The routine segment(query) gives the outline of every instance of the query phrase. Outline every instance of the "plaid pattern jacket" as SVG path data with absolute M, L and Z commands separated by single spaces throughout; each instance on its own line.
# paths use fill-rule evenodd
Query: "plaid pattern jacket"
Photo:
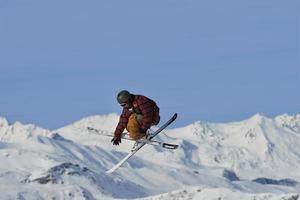
M 132 108 L 130 108 L 124 107 L 121 115 L 120 116 L 119 122 L 114 133 L 115 137 L 120 137 L 122 133 L 127 126 L 128 120 L 130 116 L 130 115 L 134 113 L 143 115 L 143 117 L 142 121 L 140 125 L 140 128 L 144 129 L 148 129 L 154 124 L 158 124 L 160 119 L 159 112 L 159 108 L 154 101 L 142 95 L 134 95 L 134 98 L 132 104 Z

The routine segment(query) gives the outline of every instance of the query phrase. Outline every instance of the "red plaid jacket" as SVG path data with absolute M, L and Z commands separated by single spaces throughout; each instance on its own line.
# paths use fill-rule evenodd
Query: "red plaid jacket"
M 144 129 L 148 129 L 154 124 L 158 124 L 160 119 L 159 112 L 159 108 L 154 101 L 142 95 L 134 95 L 134 98 L 132 103 L 133 107 L 132 108 L 128 108 L 124 107 L 114 134 L 116 137 L 120 137 L 122 133 L 127 126 L 128 120 L 130 116 L 130 115 L 134 113 L 143 115 L 143 117 L 142 121 L 140 125 L 140 128 Z

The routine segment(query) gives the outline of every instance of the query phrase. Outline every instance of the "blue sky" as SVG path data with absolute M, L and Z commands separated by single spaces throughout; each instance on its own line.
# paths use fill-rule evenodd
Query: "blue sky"
M 256 113 L 262 113 L 271 117 L 282 113 L 294 114 L 300 111 L 300 95 L 299 91 L 300 79 L 300 31 L 299 3 L 295 0 L 286 1 L 278 0 L 227 1 L 203 0 L 150 0 L 109 1 L 95 0 L 84 1 L 76 0 L 54 0 L 50 1 L 32 0 L 0 0 L 0 114 L 12 122 L 34 123 L 45 128 L 53 129 L 61 127 L 87 116 L 99 114 L 120 113 L 121 109 L 116 102 L 116 93 L 124 88 L 134 93 L 143 94 L 157 101 L 160 107 L 163 121 L 174 112 L 179 112 L 179 118 L 175 126 L 183 126 L 198 120 L 217 122 L 235 121 L 247 118 Z

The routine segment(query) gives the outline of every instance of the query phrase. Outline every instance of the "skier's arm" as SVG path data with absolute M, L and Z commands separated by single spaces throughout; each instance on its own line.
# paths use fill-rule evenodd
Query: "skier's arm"
M 121 115 L 120 114 L 120 118 L 117 126 L 114 133 L 114 136 L 118 138 L 121 138 L 121 135 L 126 127 L 128 122 L 129 116 L 130 115 L 129 111 L 124 108 Z

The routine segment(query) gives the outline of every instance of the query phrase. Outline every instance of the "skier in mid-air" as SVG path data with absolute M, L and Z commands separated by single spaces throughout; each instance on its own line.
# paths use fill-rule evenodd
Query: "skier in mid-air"
M 121 137 L 124 130 L 126 128 L 129 134 L 129 137 L 134 140 L 138 140 L 146 136 L 148 130 L 152 125 L 156 125 L 160 122 L 159 108 L 156 103 L 156 102 L 149 98 L 145 96 L 141 95 L 132 94 L 126 90 L 123 90 L 118 93 L 117 98 L 118 103 L 124 108 L 121 115 L 117 126 L 115 130 L 113 139 L 110 141 L 115 145 L 119 145 L 121 142 Z

